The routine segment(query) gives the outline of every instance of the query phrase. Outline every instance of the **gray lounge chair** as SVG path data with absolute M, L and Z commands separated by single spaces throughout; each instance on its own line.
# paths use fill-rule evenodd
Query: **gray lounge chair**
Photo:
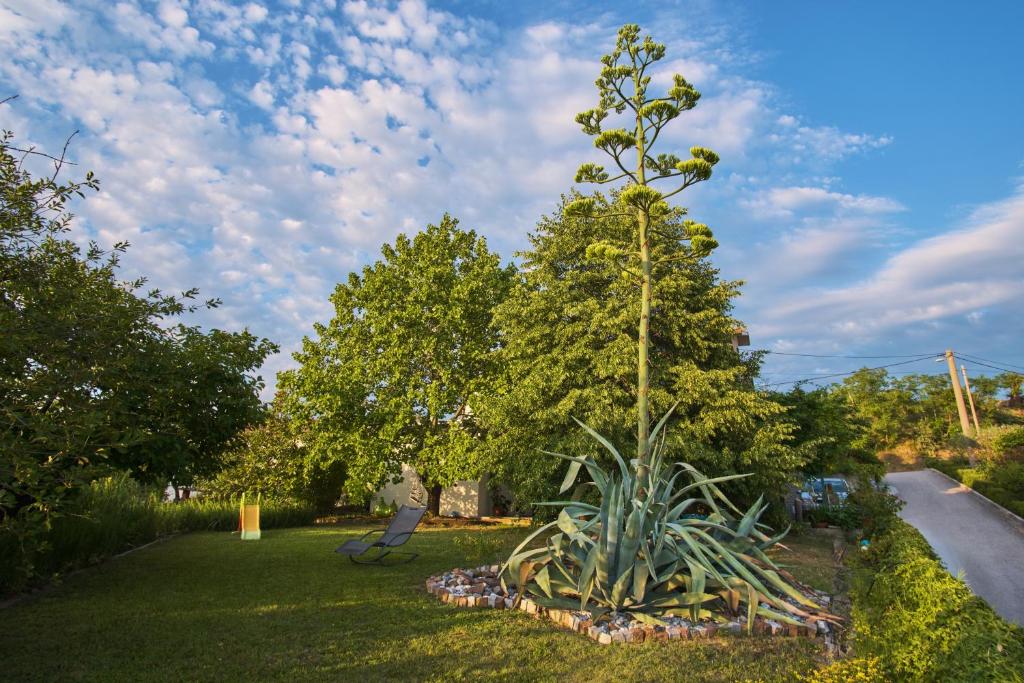
M 404 544 L 410 538 L 426 511 L 426 508 L 414 508 L 402 505 L 385 529 L 376 529 L 366 533 L 358 540 L 351 540 L 336 549 L 337 553 L 347 555 L 352 562 L 360 564 L 383 564 L 382 560 L 391 555 L 404 557 L 401 561 L 393 564 L 409 562 L 416 558 L 419 554 L 392 550 Z M 367 537 L 376 533 L 384 534 L 374 542 L 366 542 Z

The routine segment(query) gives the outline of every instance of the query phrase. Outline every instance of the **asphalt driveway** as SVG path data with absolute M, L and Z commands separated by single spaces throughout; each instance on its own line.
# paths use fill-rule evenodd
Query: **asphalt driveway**
M 1024 529 L 966 487 L 932 470 L 889 473 L 884 480 L 906 504 L 900 516 L 920 531 L 953 574 L 963 571 L 965 580 L 975 593 L 983 598 L 1004 618 L 1024 625 Z

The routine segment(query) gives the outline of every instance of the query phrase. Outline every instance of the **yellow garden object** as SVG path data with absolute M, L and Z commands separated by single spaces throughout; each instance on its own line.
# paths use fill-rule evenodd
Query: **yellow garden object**
M 260 496 L 258 495 L 256 504 L 245 504 L 245 496 L 243 493 L 241 503 L 239 523 L 240 529 L 240 535 L 242 540 L 259 540 L 261 535 L 260 526 L 260 509 L 259 504 Z

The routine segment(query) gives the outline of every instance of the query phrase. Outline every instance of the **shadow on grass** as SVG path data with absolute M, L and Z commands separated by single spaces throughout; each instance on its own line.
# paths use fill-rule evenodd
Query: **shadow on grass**
M 359 566 L 334 553 L 332 549 L 368 528 L 316 528 L 268 531 L 260 542 L 242 542 L 227 533 L 190 534 L 78 575 L 39 600 L 5 610 L 6 627 L 0 634 L 1 677 L 13 680 L 452 680 L 605 680 L 611 678 L 675 680 L 785 680 L 814 666 L 821 654 L 816 643 L 799 639 L 739 638 L 705 642 L 647 643 L 636 646 L 604 646 L 514 611 L 457 609 L 441 604 L 422 589 L 426 576 L 468 563 L 457 542 L 460 535 L 501 533 L 489 530 L 424 529 L 406 545 L 422 557 L 411 564 L 389 567 Z

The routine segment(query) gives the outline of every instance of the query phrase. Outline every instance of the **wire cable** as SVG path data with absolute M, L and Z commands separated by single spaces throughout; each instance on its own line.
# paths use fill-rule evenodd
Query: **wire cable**
M 1015 368 L 1024 371 L 1024 367 L 1001 361 L 997 361 L 967 354 L 954 354 L 959 357 L 974 363 L 984 365 L 986 362 L 996 364 L 1007 366 L 1008 368 L 1001 368 L 992 365 L 986 366 L 996 369 L 1001 369 L 1008 372 L 1014 372 L 1008 369 L 1009 368 Z
M 913 358 L 914 359 L 883 365 L 871 368 L 863 368 L 853 371 L 813 376 L 798 380 L 771 383 L 762 385 L 762 388 L 809 382 L 817 380 L 848 376 L 865 369 L 868 370 L 875 370 L 904 365 L 908 364 L 941 357 L 942 354 L 929 354 Z
M 784 352 L 767 349 L 753 349 L 754 353 L 758 351 L 774 355 L 821 358 L 858 359 L 873 359 L 877 360 L 895 358 L 916 358 L 926 356 L 930 357 L 943 354 L 939 353 L 919 354 L 889 355 L 834 355 Z

